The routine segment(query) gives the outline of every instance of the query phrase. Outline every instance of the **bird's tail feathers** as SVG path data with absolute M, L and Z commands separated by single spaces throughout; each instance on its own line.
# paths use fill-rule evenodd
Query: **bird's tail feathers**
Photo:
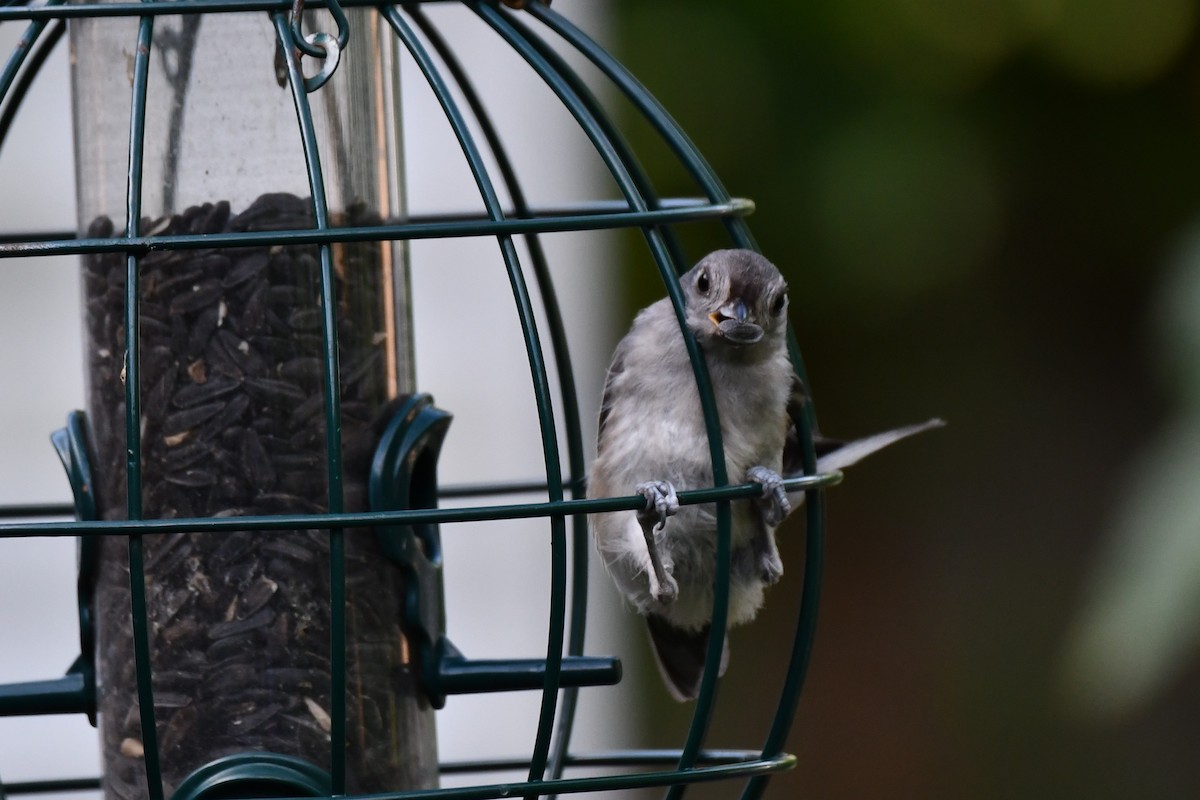
M 862 459 L 898 441 L 928 430 L 945 426 L 946 422 L 938 417 L 924 422 L 901 427 L 879 433 L 849 442 L 819 457 L 817 461 L 817 472 L 826 472 L 842 469 L 853 465 Z
M 711 627 L 706 625 L 698 631 L 693 632 L 674 626 L 658 615 L 648 614 L 646 620 L 656 661 L 665 684 L 673 698 L 680 702 L 696 699 L 702 681 Z M 725 674 L 729 658 L 728 634 L 723 644 L 718 676 Z

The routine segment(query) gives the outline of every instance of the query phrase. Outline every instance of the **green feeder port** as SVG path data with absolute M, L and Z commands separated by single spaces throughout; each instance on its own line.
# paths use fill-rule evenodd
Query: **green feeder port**
M 222 757 L 198 769 L 183 780 L 173 795 L 173 800 L 236 800 L 240 798 L 323 797 L 331 794 L 330 776 L 325 772 L 300 759 L 272 753 L 246 753 Z

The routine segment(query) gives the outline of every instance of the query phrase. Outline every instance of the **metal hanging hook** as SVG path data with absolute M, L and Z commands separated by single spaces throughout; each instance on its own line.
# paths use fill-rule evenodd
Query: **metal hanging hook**
M 308 35 L 297 43 L 302 41 L 321 50 L 323 54 L 321 69 L 312 76 L 304 78 L 305 90 L 310 93 L 315 91 L 325 84 L 336 69 L 339 62 L 341 50 L 337 38 L 330 34 L 323 32 L 317 32 Z
M 310 93 L 317 90 L 326 83 L 336 69 L 340 60 L 340 54 L 348 42 L 349 30 L 348 18 L 337 0 L 326 0 L 325 7 L 333 17 L 337 27 L 337 37 L 327 32 L 302 33 L 302 25 L 305 0 L 294 0 L 290 16 L 290 26 L 298 58 L 306 55 L 322 61 L 321 69 L 315 74 L 304 79 L 305 90 Z

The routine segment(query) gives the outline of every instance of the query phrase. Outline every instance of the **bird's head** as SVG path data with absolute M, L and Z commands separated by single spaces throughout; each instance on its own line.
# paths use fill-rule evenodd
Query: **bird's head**
M 787 284 L 775 266 L 753 250 L 718 250 L 706 256 L 680 279 L 686 300 L 688 325 L 700 343 L 723 342 L 738 347 L 752 346 L 773 334 L 781 335 L 786 328 Z

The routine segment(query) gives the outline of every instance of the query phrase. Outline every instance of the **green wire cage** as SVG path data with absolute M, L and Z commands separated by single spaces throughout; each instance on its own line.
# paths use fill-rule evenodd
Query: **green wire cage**
M 708 667 L 684 742 L 675 750 L 579 751 L 571 742 L 580 692 L 622 680 L 618 658 L 584 651 L 589 557 L 587 513 L 639 508 L 644 498 L 585 499 L 586 460 L 576 383 L 544 239 L 549 235 L 625 230 L 639 236 L 677 310 L 684 304 L 677 278 L 699 255 L 685 252 L 680 227 L 703 224 L 718 230 L 730 246 L 756 248 L 744 219 L 754 206 L 729 194 L 679 126 L 625 68 L 563 14 L 541 2 L 279 2 L 275 0 L 163 0 L 0 5 L 0 23 L 24 29 L 0 76 L 0 148 L 43 62 L 65 36 L 71 45 L 79 206 L 77 231 L 46 234 L 3 231 L 3 258 L 76 256 L 81 259 L 88 404 L 51 437 L 74 495 L 73 507 L 6 508 L 0 538 L 76 537 L 80 655 L 64 677 L 0 685 L 0 715 L 78 714 L 100 728 L 104 776 L 0 783 L 0 797 L 102 788 L 107 798 L 407 797 L 482 798 L 661 788 L 676 799 L 696 782 L 722 782 L 731 796 L 760 797 L 773 776 L 796 763 L 783 749 L 799 700 L 814 634 L 822 561 L 823 489 L 840 476 L 814 474 L 811 405 L 800 420 L 809 475 L 788 483 L 807 490 L 803 589 L 799 613 L 770 726 L 742 750 L 707 750 L 728 601 L 730 500 L 756 495 L 757 485 L 729 485 L 711 385 L 697 345 L 685 331 L 709 434 L 715 487 L 681 494 L 681 503 L 717 503 L 718 566 Z M 541 479 L 439 487 L 436 464 L 453 419 L 414 378 L 408 281 L 412 243 L 461 239 L 495 242 L 495 269 L 503 269 L 527 359 L 540 436 Z M 516 621 L 546 630 L 545 650 L 519 659 L 478 659 L 458 651 L 443 599 L 442 525 L 519 520 L 548 534 L 543 565 L 550 576 L 549 618 Z M 434 12 L 456 5 L 527 65 L 504 80 L 542 83 L 585 136 L 614 188 L 613 195 L 535 206 L 514 153 L 543 143 L 506 140 L 488 111 L 489 100 Z M 398 66 L 403 58 L 435 98 L 480 198 L 480 208 L 410 215 L 404 205 Z M 541 693 L 531 753 L 521 759 L 439 763 L 432 742 L 435 714 L 453 694 L 517 690 Z M 661 196 L 600 98 L 616 96 L 647 124 L 695 185 L 691 196 Z M 508 782 L 439 788 L 440 774 L 512 773 Z M 522 493 L 540 494 L 536 502 L 493 502 Z

